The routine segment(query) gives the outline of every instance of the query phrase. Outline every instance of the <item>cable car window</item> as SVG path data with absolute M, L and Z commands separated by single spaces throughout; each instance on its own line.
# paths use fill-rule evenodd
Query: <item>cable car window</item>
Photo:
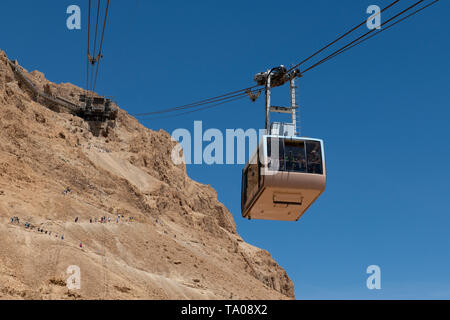
M 308 173 L 319 174 L 323 174 L 323 168 L 322 159 L 321 146 L 320 142 L 316 141 L 309 141 L 306 143 L 307 159 L 307 171 Z
M 256 163 L 254 164 L 249 164 L 246 176 L 247 180 L 247 184 L 246 182 L 247 188 L 246 201 L 251 201 L 258 190 L 258 164 Z
M 247 180 L 248 170 L 249 169 L 245 170 L 243 175 L 242 182 L 242 207 L 244 207 L 247 201 Z
M 285 171 L 285 162 L 284 141 L 283 139 L 273 138 L 268 138 L 267 141 L 267 149 L 268 165 L 268 169 L 272 171 Z M 277 155 L 277 151 L 278 149 L 278 153 Z M 274 150 L 274 152 L 271 151 Z
M 285 141 L 285 161 L 286 171 L 295 172 L 306 172 L 306 157 L 305 142 L 296 140 Z
M 260 149 L 260 147 L 257 148 L 258 166 L 258 188 L 261 188 L 263 186 L 264 180 L 264 175 L 261 175 L 261 170 L 263 166 L 263 164 L 261 160 Z

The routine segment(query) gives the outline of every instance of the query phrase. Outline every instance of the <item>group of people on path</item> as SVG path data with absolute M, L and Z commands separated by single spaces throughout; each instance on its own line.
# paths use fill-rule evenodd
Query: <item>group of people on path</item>
M 72 189 L 69 187 L 67 187 L 62 193 L 63 195 L 72 194 Z
M 47 235 L 52 236 L 52 231 L 49 231 L 44 229 L 40 227 L 37 227 L 28 222 L 25 222 L 24 225 L 25 228 L 30 230 L 32 231 L 36 229 L 37 232 L 43 234 Z M 20 226 L 20 219 L 17 217 L 13 217 L 9 220 L 14 224 L 19 224 Z M 64 240 L 64 235 L 59 236 L 59 234 L 53 233 L 54 236 L 55 234 L 55 238 L 61 238 L 61 240 Z
M 101 216 L 103 217 L 97 218 L 98 217 L 93 218 L 89 218 L 89 223 L 111 223 L 112 221 L 111 217 Z M 130 217 L 127 219 L 125 219 L 125 215 L 118 214 L 117 218 L 116 218 L 115 222 L 118 223 L 122 221 L 127 222 L 134 222 L 135 220 L 135 218 L 134 217 Z M 77 216 L 74 221 L 76 223 L 78 223 L 79 219 Z
M 43 234 L 50 236 L 55 235 L 55 238 L 60 238 L 61 240 L 65 240 L 64 235 L 60 235 L 56 233 L 52 233 L 52 231 L 45 230 L 41 227 L 37 227 L 28 222 L 25 222 L 24 225 L 25 228 L 33 231 L 35 228 L 37 232 Z M 112 218 L 104 216 L 99 218 L 90 218 L 89 221 L 91 223 L 112 223 Z M 135 222 L 135 217 L 129 217 L 127 221 L 124 214 L 118 214 L 116 219 L 116 223 L 119 223 L 120 221 L 129 222 Z M 20 218 L 16 216 L 10 218 L 10 222 L 13 224 L 20 224 Z M 74 221 L 78 223 L 80 217 L 76 217 Z M 82 249 L 83 245 L 80 241 L 79 247 Z M 67 192 L 71 192 L 70 188 L 69 191 L 65 190 L 65 195 Z
M 20 224 L 20 219 L 18 217 L 14 216 L 15 217 L 11 217 L 10 221 L 11 223 L 15 223 Z

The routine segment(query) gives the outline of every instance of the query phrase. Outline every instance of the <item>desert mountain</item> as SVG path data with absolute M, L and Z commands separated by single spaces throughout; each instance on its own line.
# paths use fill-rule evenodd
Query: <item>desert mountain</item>
M 149 130 L 120 108 L 116 123 L 97 133 L 91 124 L 71 114 L 52 110 L 36 101 L 14 73 L 4 52 L 0 52 L 0 298 L 10 299 L 294 299 L 293 284 L 286 273 L 267 252 L 248 244 L 237 234 L 234 219 L 228 210 L 218 201 L 216 192 L 210 187 L 191 180 L 187 175 L 185 166 L 172 164 L 170 154 L 175 143 L 167 132 Z M 76 103 L 82 89 L 70 84 L 56 84 L 49 82 L 38 70 L 25 74 L 38 88 Z M 81 272 L 81 290 L 70 290 L 65 286 L 68 278 L 67 268 L 73 265 L 79 267 Z

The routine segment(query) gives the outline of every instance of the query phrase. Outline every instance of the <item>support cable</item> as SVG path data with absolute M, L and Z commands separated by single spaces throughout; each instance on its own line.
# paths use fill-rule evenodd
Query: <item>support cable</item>
M 167 117 L 182 115 L 207 109 L 219 105 L 243 98 L 245 93 L 251 93 L 260 92 L 265 89 L 258 85 L 252 87 L 235 91 L 215 97 L 176 107 L 145 113 L 136 114 L 135 116 L 150 116 L 158 114 L 167 113 L 183 110 L 192 109 L 197 107 L 206 105 L 206 107 L 199 108 L 186 112 L 180 114 L 170 115 Z M 440 0 L 435 0 L 410 14 L 396 21 L 393 21 L 400 17 L 426 0 L 420 0 L 383 23 L 382 26 L 390 24 L 381 30 L 373 29 L 340 48 L 303 71 L 302 73 L 309 71 L 342 53 L 356 46 L 399 23 L 438 2 Z M 359 28 L 366 23 L 366 20 L 357 26 L 348 31 L 330 43 L 296 65 L 286 72 L 290 72 L 311 59 L 328 48 Z M 387 10 L 399 2 L 401 0 L 396 0 L 380 11 L 380 13 Z M 208 106 L 210 104 L 215 104 L 211 106 Z M 166 117 L 158 117 L 162 119 Z
M 372 33 L 376 31 L 378 29 L 373 29 L 368 32 L 364 34 L 356 39 L 352 41 L 343 47 L 337 50 L 325 58 L 316 63 L 305 70 L 302 72 L 304 73 L 335 57 L 351 46 L 367 36 Z M 419 0 L 414 4 L 402 11 L 383 23 L 381 26 L 383 26 L 407 12 L 421 3 L 426 0 Z
M 247 91 L 255 92 L 252 90 L 260 86 L 256 85 L 245 89 L 238 90 L 225 94 L 215 97 L 188 104 L 177 107 L 165 109 L 160 110 L 146 113 L 135 114 L 135 116 L 148 116 L 158 114 L 171 112 L 192 108 L 210 103 L 215 103 L 215 102 L 224 100 L 228 98 L 231 98 L 236 96 L 236 94 L 247 94 Z
M 99 71 L 99 66 L 101 61 L 102 55 L 103 42 L 104 38 L 105 31 L 107 20 L 109 7 L 109 3 L 110 1 L 108 0 L 107 3 L 104 21 L 102 34 L 101 39 L 100 47 L 99 52 L 97 64 L 97 68 L 94 82 L 93 87 L 93 91 L 95 91 L 96 84 Z
M 362 39 L 348 47 L 331 57 L 329 59 L 333 58 L 338 55 L 343 53 L 360 44 L 374 37 L 382 32 L 387 30 L 399 23 L 407 19 L 433 5 L 439 1 L 440 0 L 434 0 L 434 1 L 415 11 L 393 23 L 385 27 L 371 35 L 367 37 Z
M 365 20 L 359 24 L 336 39 L 324 47 L 317 51 L 312 55 L 302 61 L 287 71 L 289 72 L 297 68 L 305 63 L 334 44 L 345 37 L 361 27 L 362 26 L 366 24 L 367 20 Z M 381 10 L 377 15 L 387 10 L 399 2 L 401 0 L 396 0 L 386 7 Z
M 87 55 L 87 70 L 86 89 L 86 95 L 87 95 L 89 88 L 89 76 L 90 58 L 90 31 L 91 13 L 91 0 L 89 0 L 88 26 L 88 36 Z

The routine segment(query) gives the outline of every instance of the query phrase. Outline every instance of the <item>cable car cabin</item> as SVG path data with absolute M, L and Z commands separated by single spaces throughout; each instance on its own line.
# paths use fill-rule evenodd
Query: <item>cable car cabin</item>
M 81 107 L 79 111 L 79 116 L 88 121 L 104 122 L 108 120 L 114 120 L 117 118 L 118 110 L 113 104 L 111 100 L 103 97 L 87 97 L 85 94 L 80 96 Z
M 263 137 L 262 141 L 255 153 L 243 170 L 241 202 L 243 218 L 256 219 L 291 221 L 297 221 L 312 204 L 325 190 L 326 182 L 326 172 L 323 140 L 298 137 L 268 135 Z

